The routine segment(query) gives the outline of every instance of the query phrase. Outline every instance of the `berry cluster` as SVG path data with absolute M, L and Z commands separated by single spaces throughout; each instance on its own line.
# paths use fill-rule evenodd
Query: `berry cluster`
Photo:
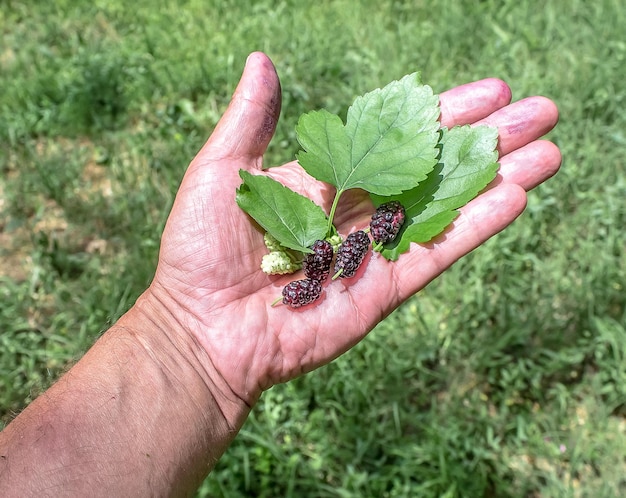
M 308 254 L 302 262 L 302 267 L 307 278 L 323 282 L 329 276 L 333 255 L 333 248 L 330 242 L 326 240 L 317 240 L 312 247 L 313 253 Z
M 360 230 L 349 234 L 346 239 L 339 248 L 335 264 L 335 274 L 333 280 L 339 277 L 344 278 L 352 278 L 360 266 L 370 246 L 370 240 L 368 236 L 364 231 Z
M 290 282 L 282 289 L 282 303 L 297 308 L 309 304 L 319 298 L 322 292 L 322 283 L 328 278 L 334 254 L 333 246 L 328 240 L 317 240 L 311 248 L 313 252 L 308 254 L 301 263 L 306 278 Z M 335 272 L 332 279 L 353 277 L 362 263 L 370 247 L 370 239 L 365 230 L 359 230 L 348 235 L 344 241 L 338 246 L 334 268 Z M 405 209 L 398 201 L 391 201 L 378 207 L 371 219 L 369 230 L 374 241 L 379 246 L 395 239 L 401 228 L 405 218 Z
M 374 241 L 378 244 L 384 244 L 393 241 L 398 234 L 405 220 L 405 210 L 401 203 L 397 201 L 391 201 L 380 205 L 372 216 L 370 223 L 370 232 Z
M 333 247 L 329 241 L 325 240 L 317 240 L 311 248 L 313 252 L 308 254 L 303 261 L 302 265 L 304 273 L 307 278 L 291 282 L 283 288 L 282 295 L 282 299 L 283 303 L 295 308 L 301 307 L 317 299 L 321 296 L 322 288 L 322 282 L 328 278 L 334 253 Z
M 307 278 L 304 279 L 293 281 L 286 285 L 283 289 L 282 294 L 283 298 L 282 299 L 283 303 L 288 305 L 294 308 L 298 308 L 314 301 L 320 297 L 322 290 L 321 281 Z

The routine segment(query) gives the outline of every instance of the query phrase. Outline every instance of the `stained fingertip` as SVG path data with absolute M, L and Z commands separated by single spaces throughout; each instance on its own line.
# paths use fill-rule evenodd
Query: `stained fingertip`
M 261 52 L 253 52 L 247 57 L 242 79 L 246 84 L 238 86 L 232 98 L 242 98 L 260 102 L 267 107 L 268 113 L 277 121 L 281 106 L 281 91 L 280 82 L 274 65 L 267 55 Z
M 451 127 L 457 125 L 469 124 L 485 118 L 497 110 L 509 104 L 512 96 L 510 87 L 504 81 L 497 78 L 489 78 L 458 86 L 440 94 L 441 116 L 441 125 Z
M 541 96 L 533 96 L 515 102 L 502 109 L 496 111 L 487 117 L 475 123 L 475 125 L 485 125 L 498 127 L 499 139 L 498 150 L 501 156 L 505 155 L 534 141 L 545 135 L 555 127 L 559 118 L 558 108 L 552 100 Z
M 532 102 L 542 110 L 546 117 L 546 124 L 550 130 L 556 126 L 559 120 L 559 111 L 558 107 L 554 101 L 546 97 L 542 96 L 535 96 L 523 100 L 529 100 Z
M 201 158 L 209 155 L 213 158 L 226 157 L 249 158 L 251 165 L 260 166 L 260 160 L 274 134 L 281 107 L 281 89 L 279 79 L 274 66 L 269 57 L 260 52 L 253 52 L 248 57 L 240 80 L 234 92 L 230 103 L 211 136 L 199 154 Z

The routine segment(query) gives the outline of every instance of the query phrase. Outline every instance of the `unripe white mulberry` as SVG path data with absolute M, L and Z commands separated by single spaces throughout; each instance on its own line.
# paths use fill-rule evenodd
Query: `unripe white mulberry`
M 292 261 L 288 254 L 283 251 L 272 251 L 262 257 L 261 267 L 262 271 L 267 274 L 274 275 L 288 274 L 293 273 L 301 268 L 301 265 Z
M 264 242 L 269 252 L 284 252 L 284 247 L 280 244 L 278 240 L 267 231 L 264 235 Z

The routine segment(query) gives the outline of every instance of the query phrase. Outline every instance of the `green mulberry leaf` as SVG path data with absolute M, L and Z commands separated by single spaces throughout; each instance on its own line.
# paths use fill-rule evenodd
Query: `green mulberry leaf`
M 400 254 L 408 250 L 411 242 L 425 243 L 441 233 L 458 216 L 458 209 L 470 201 L 495 178 L 498 168 L 496 147 L 498 135 L 497 129 L 484 126 L 477 127 L 463 126 L 450 129 L 442 129 L 440 142 L 441 156 L 437 165 L 424 181 L 414 188 L 394 197 L 371 196 L 376 206 L 393 199 L 400 201 L 406 209 L 406 221 L 398 237 L 380 252 L 388 259 L 396 260 Z
M 421 84 L 418 73 L 414 73 L 357 98 L 348 111 L 345 127 L 340 118 L 324 110 L 312 112 L 302 115 L 296 127 L 298 141 L 304 150 L 297 155 L 297 159 L 305 170 L 316 179 L 332 184 L 337 188 L 338 196 L 344 191 L 353 188 L 360 188 L 379 195 L 393 195 L 413 187 L 426 178 L 437 162 L 438 122 L 439 113 L 438 98 L 429 86 Z
M 239 173 L 243 181 L 236 193 L 236 203 L 282 245 L 294 250 L 307 253 L 311 252 L 310 247 L 316 240 L 325 238 L 327 231 L 327 218 L 323 210 L 316 204 L 308 198 L 287 188 L 278 182 L 264 175 L 254 175 L 241 169 Z

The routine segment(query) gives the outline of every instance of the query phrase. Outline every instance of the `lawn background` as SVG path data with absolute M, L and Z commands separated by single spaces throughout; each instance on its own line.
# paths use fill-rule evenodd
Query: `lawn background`
M 483 77 L 499 77 L 511 84 L 514 100 L 539 93 L 556 101 L 562 120 L 549 138 L 561 147 L 564 158 L 562 172 L 529 195 L 529 207 L 514 225 L 465 258 L 394 313 L 353 350 L 327 367 L 266 392 L 239 436 L 197 494 L 203 497 L 616 497 L 626 494 L 626 40 L 626 10 L 620 0 L 522 1 L 323 1 L 170 1 L 0 0 L 0 425 L 6 423 L 73 362 L 133 303 L 154 272 L 161 229 L 185 168 L 224 111 L 250 51 L 264 50 L 275 62 L 283 87 L 283 109 L 277 132 L 265 159 L 268 166 L 290 161 L 297 150 L 294 129 L 299 114 L 322 107 L 342 116 L 355 97 L 418 69 L 436 92 Z

